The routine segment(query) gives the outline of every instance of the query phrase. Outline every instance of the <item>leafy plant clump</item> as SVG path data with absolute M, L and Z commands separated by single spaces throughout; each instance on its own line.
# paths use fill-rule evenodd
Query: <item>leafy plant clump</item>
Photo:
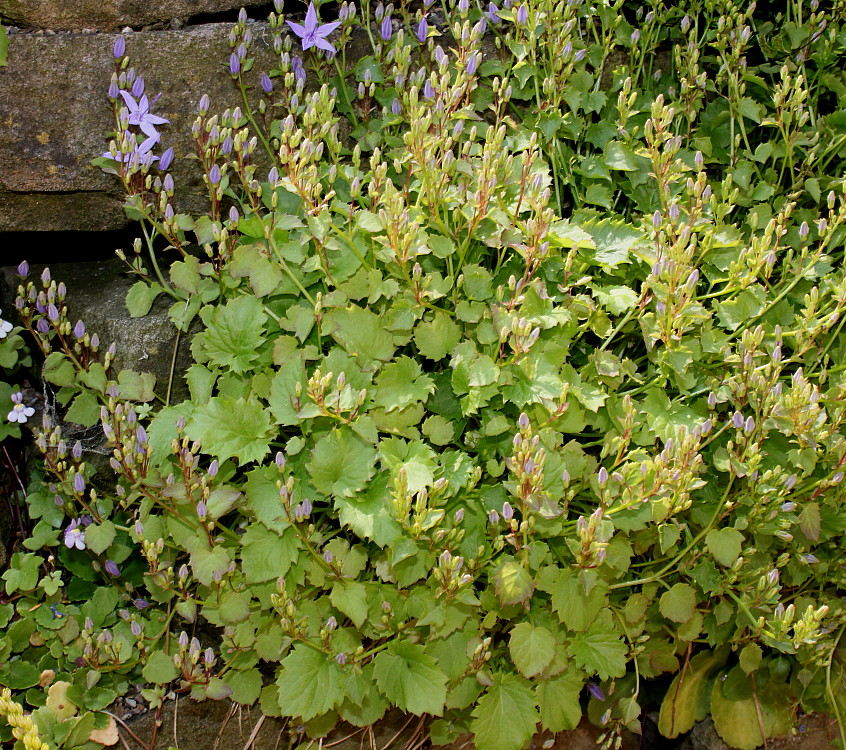
M 22 279 L 18 308 L 45 358 L 44 376 L 69 422 L 102 430 L 103 442 L 67 444 L 61 419 L 47 420 L 38 439 L 44 462 L 28 488 L 34 532 L 5 574 L 1 682 L 23 692 L 41 734 L 70 747 L 39 684 L 56 680 L 82 722 L 140 679 L 155 707 L 172 686 L 197 698 L 232 698 L 322 737 L 341 719 L 359 727 L 376 722 L 391 706 L 431 718 L 431 742 L 443 745 L 468 732 L 490 750 L 520 750 L 538 730 L 572 730 L 584 714 L 606 729 L 603 746 L 618 746 L 623 728 L 638 732 L 645 688 L 667 675 L 658 728 L 674 738 L 710 712 L 720 735 L 734 748 L 752 748 L 790 730 L 797 709 L 843 711 L 846 614 L 842 594 L 846 393 L 844 198 L 846 28 L 842 4 L 790 2 L 783 14 L 727 3 L 530 2 L 473 8 L 464 1 L 444 7 L 445 26 L 430 6 L 341 5 L 337 21 L 323 22 L 312 5 L 303 25 L 272 14 L 269 31 L 279 64 L 256 72 L 251 51 L 260 30 L 243 15 L 232 31 L 229 70 L 244 106 L 214 116 L 205 97 L 192 130 L 211 208 L 205 216 L 178 213 L 165 125 L 118 39 L 111 92 L 117 135 L 98 162 L 127 187 L 127 213 L 145 228 L 127 265 L 139 278 L 126 299 L 130 314 L 143 317 L 160 294 L 171 297 L 170 317 L 194 357 L 186 376 L 191 399 L 170 404 L 171 384 L 116 367 L 95 337 L 69 319 L 55 281 Z M 364 26 L 372 51 L 349 68 L 345 55 L 353 30 Z M 96 451 L 107 454 L 111 472 L 95 474 Z

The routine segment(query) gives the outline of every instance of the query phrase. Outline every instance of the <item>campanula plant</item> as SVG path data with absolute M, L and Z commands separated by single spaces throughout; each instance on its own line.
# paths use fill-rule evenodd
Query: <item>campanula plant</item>
M 228 72 L 243 104 L 218 114 L 204 96 L 191 130 L 210 208 L 201 216 L 180 212 L 166 128 L 119 41 L 111 90 L 116 135 L 99 164 L 117 175 L 127 190 L 127 213 L 142 224 L 144 236 L 124 258 L 138 279 L 126 301 L 132 316 L 143 316 L 162 293 L 194 359 L 185 376 L 191 398 L 172 404 L 170 384 L 112 366 L 113 353 L 69 321 L 55 280 L 24 278 L 18 302 L 25 325 L 46 356 L 43 373 L 77 423 L 99 429 L 111 471 L 96 478 L 90 449 L 69 447 L 61 420 L 47 420 L 39 437 L 45 477 L 30 493 L 42 535 L 4 577 L 15 623 L 31 623 L 35 603 L 50 602 L 36 618 L 45 643 L 61 641 L 49 658 L 22 637 L 9 646 L 13 665 L 40 653 L 78 698 L 89 680 L 110 696 L 139 679 L 154 706 L 172 685 L 196 698 L 232 698 L 322 737 L 340 721 L 367 727 L 392 707 L 430 718 L 431 742 L 445 745 L 468 733 L 491 750 L 525 748 L 536 732 L 572 730 L 584 716 L 603 728 L 602 746 L 619 748 L 623 730 L 639 731 L 647 684 L 666 676 L 658 729 L 675 738 L 708 712 L 728 745 L 749 749 L 790 730 L 798 708 L 843 714 L 845 608 L 840 595 L 846 441 L 844 203 L 842 114 L 824 86 L 845 86 L 842 15 L 792 0 L 789 16 L 756 16 L 756 9 L 570 2 L 532 1 L 478 6 L 341 5 L 336 21 L 311 3 L 304 23 L 284 18 L 280 2 L 268 25 L 277 60 L 272 70 L 255 70 L 256 28 L 243 12 L 231 33 Z M 33 571 L 49 549 L 79 580 L 44 590 Z M 348 68 L 345 50 L 358 23 L 371 44 L 369 53 Z M 214 627 L 220 643 L 200 641 Z

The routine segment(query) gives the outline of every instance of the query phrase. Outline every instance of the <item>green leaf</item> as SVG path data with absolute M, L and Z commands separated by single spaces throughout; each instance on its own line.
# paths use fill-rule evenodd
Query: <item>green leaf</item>
M 91 427 L 99 422 L 100 410 L 100 403 L 95 392 L 90 390 L 85 390 L 77 395 L 65 416 L 65 421 L 70 422 L 87 427 Z M 121 392 L 123 395 L 123 388 Z
M 99 524 L 92 524 L 85 528 L 85 543 L 88 549 L 99 555 L 105 552 L 112 544 L 116 534 L 115 524 L 107 519 Z
M 461 339 L 461 328 L 451 317 L 444 313 L 438 311 L 431 320 L 419 322 L 414 331 L 414 340 L 420 354 L 431 360 L 438 361 L 449 355 Z
M 714 681 L 711 691 L 710 709 L 715 728 L 720 737 L 730 746 L 739 750 L 753 750 L 763 744 L 761 725 L 762 723 L 766 739 L 788 734 L 792 727 L 794 711 L 791 705 L 791 694 L 786 690 L 756 681 L 757 692 L 753 693 L 751 680 L 742 673 L 740 667 L 735 667 L 726 675 L 720 675 Z M 727 697 L 724 690 L 724 682 L 745 683 L 744 697 L 737 699 Z
M 272 381 L 269 399 L 270 409 L 278 425 L 290 426 L 299 424 L 300 420 L 298 415 L 300 410 L 299 404 L 302 397 L 297 395 L 297 386 L 304 387 L 308 380 L 302 360 L 299 356 L 291 356 L 277 371 Z
M 242 465 L 254 461 L 260 461 L 269 451 L 270 415 L 256 398 L 251 395 L 246 398 L 233 399 L 227 396 L 213 397 L 207 404 L 196 407 L 186 427 L 186 432 L 191 439 L 200 441 L 204 450 L 222 460 L 235 456 Z
M 584 682 L 583 677 L 575 670 L 570 670 L 563 674 L 547 679 L 538 681 L 535 694 L 539 709 L 542 728 L 552 732 L 570 731 L 575 729 L 580 722 L 582 714 L 580 699 L 580 695 Z
M 263 329 L 267 317 L 262 304 L 257 298 L 251 295 L 244 295 L 231 300 L 224 305 L 204 308 L 199 314 L 208 329 L 194 339 L 212 363 L 237 373 L 248 371 L 259 357 L 259 349 L 264 342 Z
M 39 568 L 42 561 L 41 557 L 31 553 L 13 553 L 9 569 L 3 573 L 2 578 L 6 582 L 5 589 L 8 596 L 18 591 L 30 591 L 36 588 L 39 578 Z
M 226 682 L 232 691 L 231 696 L 232 700 L 243 705 L 252 705 L 259 697 L 262 686 L 262 675 L 258 669 L 250 669 L 243 671 L 230 671 L 226 676 Z
M 144 372 L 138 372 L 130 370 L 121 370 L 118 374 L 118 382 L 120 393 L 123 398 L 135 401 L 145 402 L 152 401 L 155 397 L 154 388 L 156 380 L 156 376 L 152 373 Z
M 632 225 L 618 220 L 604 219 L 599 221 L 591 220 L 582 224 L 582 228 L 591 234 L 596 245 L 595 251 L 586 250 L 585 254 L 596 264 L 615 268 L 620 264 L 630 262 L 630 251 L 645 240 L 643 232 Z
M 431 415 L 423 422 L 422 429 L 423 434 L 435 445 L 440 446 L 445 446 L 452 442 L 455 435 L 455 431 L 453 423 L 439 415 Z
M 527 621 L 519 624 L 510 631 L 509 649 L 513 663 L 524 677 L 531 678 L 543 672 L 551 663 L 555 656 L 556 641 L 553 635 L 547 628 L 540 626 L 536 627 Z
M 419 363 L 407 356 L 402 356 L 384 366 L 376 380 L 376 391 L 374 397 L 374 405 L 390 411 L 403 408 L 418 401 L 425 402 L 430 394 L 434 392 L 435 387 L 432 378 L 423 373 L 422 367 Z
M 341 670 L 330 655 L 298 643 L 281 663 L 282 668 L 276 682 L 279 688 L 279 706 L 283 716 L 297 717 L 306 721 L 326 713 L 336 706 L 343 696 L 340 684 Z
M 156 297 L 164 291 L 163 287 L 157 282 L 149 283 L 143 281 L 139 281 L 132 285 L 132 286 L 127 294 L 126 303 L 127 310 L 131 318 L 137 318 L 142 317 L 148 314 Z
M 383 319 L 372 312 L 355 306 L 342 309 L 330 309 L 323 314 L 322 329 L 331 335 L 349 354 L 358 358 L 365 364 L 390 361 L 395 349 L 393 338 L 385 328 Z
M 170 277 L 174 286 L 185 291 L 190 295 L 194 295 L 199 294 L 200 275 L 199 270 L 199 260 L 192 256 L 185 256 L 184 260 L 180 261 L 176 261 L 171 265 L 170 272 Z
M 534 582 L 531 576 L 520 563 L 513 561 L 508 561 L 501 566 L 494 576 L 494 583 L 497 596 L 503 606 L 522 603 L 531 597 L 534 590 Z
M 176 679 L 179 673 L 174 663 L 173 658 L 162 651 L 155 650 L 147 657 L 142 671 L 142 675 L 145 681 L 156 684 L 166 684 Z
M 726 567 L 731 567 L 740 555 L 744 538 L 742 534 L 734 528 L 727 527 L 709 531 L 705 539 L 709 551 L 717 562 Z
M 251 524 L 241 539 L 242 549 L 241 553 L 242 567 L 246 581 L 250 583 L 258 583 L 275 579 L 286 574 L 296 558 L 300 545 L 299 539 L 293 527 L 286 528 L 281 534 L 270 530 L 261 524 Z M 276 491 L 276 500 L 279 504 L 278 490 Z
M 367 588 L 364 584 L 354 581 L 341 580 L 335 583 L 330 594 L 331 604 L 352 620 L 356 628 L 360 628 L 367 619 L 369 604 L 368 606 Z
M 492 679 L 493 683 L 478 702 L 472 713 L 474 718 L 471 724 L 475 746 L 487 750 L 520 750 L 527 746 L 535 732 L 539 718 L 535 703 L 535 699 L 527 681 L 515 675 L 509 674 L 495 674 Z
M 590 674 L 597 674 L 602 681 L 612 677 L 621 677 L 625 674 L 628 649 L 617 633 L 609 630 L 604 630 L 597 625 L 590 632 L 574 634 L 568 644 L 570 653 L 574 658 L 578 666 Z
M 354 499 L 340 498 L 336 500 L 341 523 L 352 530 L 356 535 L 363 539 L 370 539 L 380 547 L 390 546 L 403 533 L 395 518 L 395 512 L 386 485 L 387 478 L 383 477 L 381 481 L 374 480 L 364 493 L 357 494 Z
M 365 487 L 375 468 L 376 451 L 374 447 L 360 438 L 349 427 L 341 427 L 333 431 L 318 441 L 308 465 L 308 472 L 316 489 L 324 494 L 339 497 L 352 497 Z
M 696 611 L 696 590 L 687 583 L 678 583 L 661 595 L 658 605 L 662 615 L 673 622 L 687 622 Z
M 8 38 L 6 30 L 1 24 L 0 27 L 0 66 L 5 66 L 9 63 L 7 61 L 8 47 Z
M 236 247 L 232 261 L 228 264 L 227 269 L 234 278 L 249 277 L 249 283 L 254 293 L 259 297 L 267 296 L 279 288 L 282 278 L 282 273 L 277 264 L 261 253 L 258 247 L 254 245 Z
M 227 590 L 221 596 L 218 608 L 220 619 L 226 624 L 234 624 L 247 619 L 250 615 L 249 596 L 242 592 Z
M 601 582 L 594 585 L 589 594 L 585 593 L 584 587 L 575 574 L 569 570 L 560 570 L 549 587 L 543 589 L 552 594 L 552 602 L 553 610 L 558 614 L 559 620 L 563 622 L 572 630 L 581 632 L 588 630 L 607 601 L 607 586 Z
M 724 648 L 714 651 L 703 651 L 693 656 L 687 667 L 675 676 L 661 704 L 658 725 L 659 730 L 664 737 L 673 739 L 693 728 L 694 724 L 707 716 L 710 702 L 710 678 L 725 662 L 728 650 Z
M 74 385 L 76 372 L 74 366 L 68 358 L 61 352 L 52 352 L 47 357 L 44 363 L 42 370 L 43 377 L 49 382 L 62 387 Z
M 593 288 L 597 299 L 604 308 L 612 314 L 619 315 L 636 306 L 640 297 L 635 291 L 626 286 L 609 286 L 603 287 Z
M 385 651 L 381 651 L 374 659 L 374 676 L 381 692 L 402 710 L 418 715 L 424 714 L 441 715 L 445 706 L 447 677 L 437 668 L 437 663 L 434 658 L 425 653 L 423 646 L 400 640 L 392 640 Z
M 219 545 L 209 549 L 207 539 L 199 536 L 190 540 L 186 546 L 190 554 L 190 565 L 195 578 L 205 586 L 211 586 L 215 573 L 221 574 L 228 569 L 231 560 L 225 549 Z

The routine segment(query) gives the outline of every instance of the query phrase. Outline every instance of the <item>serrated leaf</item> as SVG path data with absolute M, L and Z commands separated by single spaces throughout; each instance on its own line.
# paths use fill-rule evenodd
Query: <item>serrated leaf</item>
M 569 670 L 563 674 L 548 679 L 538 680 L 535 694 L 540 712 L 541 723 L 543 728 L 552 732 L 557 732 L 574 730 L 580 722 L 582 714 L 580 699 L 580 694 L 584 684 L 584 678 L 575 670 Z
M 318 441 L 308 465 L 308 472 L 316 489 L 326 495 L 333 495 L 339 497 L 352 497 L 365 487 L 375 468 L 376 452 L 374 447 L 360 438 L 349 427 L 342 427 L 332 431 Z
M 687 667 L 675 676 L 661 704 L 658 724 L 659 730 L 664 737 L 673 739 L 693 728 L 695 722 L 703 720 L 708 713 L 710 701 L 710 680 L 713 675 L 725 662 L 728 650 L 724 648 L 713 651 L 704 651 L 692 657 Z
M 635 307 L 640 299 L 640 295 L 629 287 L 625 286 L 609 286 L 595 288 L 594 293 L 600 304 L 611 314 L 618 315 L 625 313 L 626 311 Z
M 300 545 L 299 538 L 293 528 L 288 527 L 281 534 L 270 530 L 260 523 L 251 525 L 241 539 L 242 546 L 241 557 L 244 575 L 247 583 L 258 583 L 275 579 L 286 574 L 296 558 Z M 276 491 L 276 501 L 280 502 Z
M 677 583 L 667 591 L 663 593 L 659 601 L 659 608 L 662 615 L 668 619 L 678 623 L 684 623 L 691 619 L 695 613 L 696 599 L 696 593 L 693 587 L 684 583 Z
M 195 409 L 186 427 L 186 433 L 193 440 L 200 440 L 204 450 L 222 460 L 234 457 L 242 464 L 261 460 L 269 451 L 270 414 L 255 397 L 251 395 L 246 398 L 233 399 L 227 396 L 213 397 L 207 404 L 199 406 Z
M 446 688 L 447 678 L 438 668 L 434 658 L 425 653 L 423 646 L 402 640 L 392 640 L 385 651 L 380 652 L 374 659 L 374 676 L 381 692 L 402 710 L 418 715 L 426 713 L 438 716 L 442 714 L 446 697 Z
M 434 383 L 431 377 L 423 373 L 422 367 L 419 363 L 407 356 L 402 356 L 384 366 L 376 380 L 376 390 L 373 397 L 375 406 L 383 408 L 389 412 L 397 409 L 401 409 L 418 401 L 425 402 L 430 394 L 434 391 Z
M 709 551 L 717 562 L 726 567 L 731 567 L 740 555 L 744 537 L 739 531 L 733 528 L 727 527 L 709 531 L 705 539 Z
M 229 590 L 224 592 L 221 596 L 218 608 L 218 612 L 222 621 L 227 624 L 234 624 L 247 619 L 250 615 L 249 596 L 243 592 Z
M 127 294 L 126 301 L 127 310 L 131 318 L 135 318 L 142 317 L 148 314 L 156 297 L 164 291 L 162 286 L 158 282 L 148 283 L 144 281 L 139 281 L 132 285 L 132 286 Z
M 326 713 L 336 706 L 343 697 L 340 685 L 341 670 L 330 655 L 298 643 L 281 663 L 281 670 L 276 683 L 279 688 L 278 699 L 282 715 L 300 718 L 306 721 Z
M 513 663 L 524 677 L 531 678 L 543 672 L 551 663 L 555 656 L 555 638 L 547 628 L 541 626 L 537 627 L 528 622 L 523 622 L 514 627 L 510 634 L 509 649 Z
M 459 343 L 461 335 L 461 328 L 451 317 L 444 313 L 437 312 L 431 320 L 419 322 L 414 331 L 414 341 L 421 355 L 431 360 L 438 361 L 450 354 L 455 346 Z
M 621 677 L 625 674 L 628 649 L 615 631 L 607 631 L 598 627 L 590 631 L 573 635 L 568 643 L 569 651 L 579 667 L 589 674 L 597 674 L 602 681 L 612 677 Z
M 257 297 L 267 296 L 279 288 L 282 278 L 282 273 L 277 264 L 261 253 L 258 247 L 254 245 L 247 245 L 236 248 L 232 261 L 228 264 L 227 269 L 234 278 L 249 277 L 250 286 Z
M 525 602 L 532 594 L 534 590 L 534 582 L 531 576 L 520 563 L 513 561 L 508 561 L 501 566 L 494 576 L 495 591 L 501 603 L 506 606 Z
M 197 336 L 195 340 L 212 363 L 237 373 L 247 372 L 259 357 L 259 349 L 264 342 L 263 327 L 267 317 L 262 304 L 255 296 L 244 295 L 231 300 L 224 305 L 204 308 L 199 315 L 208 329 Z
M 492 683 L 487 691 L 479 700 L 472 713 L 474 718 L 471 724 L 475 746 L 487 750 L 520 750 L 527 746 L 535 732 L 539 718 L 535 703 L 535 698 L 526 680 L 515 675 L 498 673 L 493 676 Z
M 584 251 L 585 255 L 592 259 L 594 263 L 615 268 L 620 264 L 630 262 L 630 251 L 645 239 L 642 231 L 633 225 L 617 220 L 606 219 L 598 221 L 591 220 L 582 224 L 582 228 L 592 235 L 597 249 Z
M 171 266 L 170 271 L 170 277 L 173 285 L 191 295 L 199 294 L 200 275 L 199 270 L 199 260 L 192 256 L 185 256 L 183 260 L 174 262 Z
M 142 675 L 145 681 L 152 683 L 161 685 L 166 684 L 176 679 L 179 673 L 173 661 L 173 658 L 162 651 L 155 650 L 146 658 L 142 671 Z
M 245 705 L 252 705 L 259 697 L 262 686 L 262 675 L 258 669 L 248 669 L 250 670 L 238 671 L 233 670 L 227 673 L 225 679 L 227 684 L 231 690 L 231 697 L 233 701 Z
M 540 587 L 552 595 L 552 603 L 553 609 L 558 615 L 560 621 L 565 623 L 572 631 L 584 631 L 588 630 L 606 603 L 607 586 L 601 580 L 592 588 L 589 594 L 585 593 L 584 587 L 573 572 L 569 570 L 556 570 L 546 584 Z
M 366 620 L 369 608 L 367 594 L 367 588 L 364 584 L 354 581 L 343 580 L 335 583 L 330 594 L 331 604 L 352 620 L 356 628 L 360 628 Z
M 385 328 L 382 319 L 370 311 L 354 306 L 342 309 L 330 309 L 324 313 L 322 326 L 324 331 L 331 335 L 349 354 L 358 358 L 365 364 L 390 361 L 396 347 L 393 338 Z

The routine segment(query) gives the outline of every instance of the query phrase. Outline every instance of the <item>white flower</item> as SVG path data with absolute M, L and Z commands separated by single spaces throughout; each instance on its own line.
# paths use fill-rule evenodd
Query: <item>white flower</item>
M 70 549 L 75 547 L 80 550 L 84 550 L 85 548 L 84 529 L 80 527 L 79 521 L 75 519 L 72 519 L 64 533 L 64 544 Z
M 22 403 L 23 393 L 19 392 L 11 395 L 11 399 L 13 403 L 13 407 L 7 416 L 8 421 L 22 424 L 26 423 L 28 418 L 34 415 L 35 411 L 34 408 L 27 406 Z
M 12 323 L 4 320 L 0 319 L 0 339 L 5 338 L 11 331 L 13 327 Z

